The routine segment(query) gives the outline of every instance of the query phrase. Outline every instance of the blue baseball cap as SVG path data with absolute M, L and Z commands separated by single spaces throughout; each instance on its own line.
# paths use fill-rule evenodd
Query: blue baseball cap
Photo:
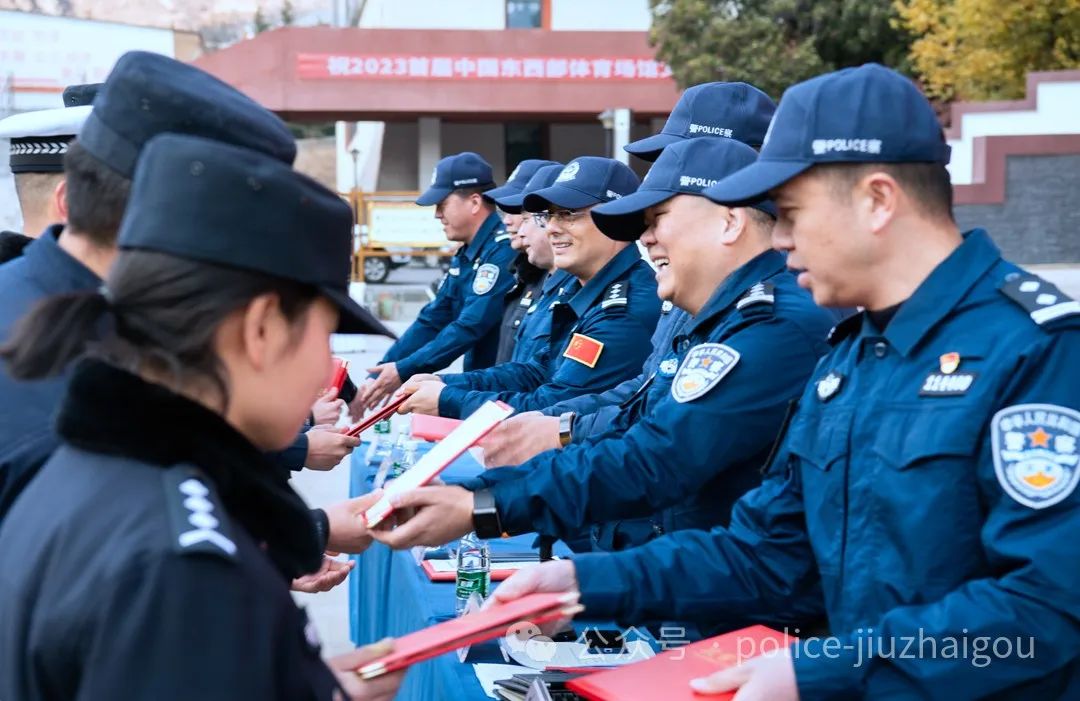
M 647 209 L 680 194 L 702 196 L 705 189 L 754 162 L 758 153 L 750 146 L 729 138 L 705 137 L 679 142 L 665 148 L 647 174 L 637 191 L 620 199 L 600 205 L 591 210 L 592 218 L 599 229 L 610 238 L 621 241 L 635 241 L 646 229 L 644 214 Z M 775 216 L 775 209 L 770 201 L 762 201 L 754 206 Z
M 823 163 L 892 163 L 915 162 L 948 164 L 950 152 L 943 131 L 929 102 L 909 79 L 886 67 L 873 63 L 825 74 L 795 85 L 784 92 L 757 162 L 706 190 L 706 196 L 722 204 L 752 201 L 816 165 Z
M 521 213 L 521 203 L 520 198 L 515 201 L 508 200 L 508 198 L 514 198 L 521 194 L 526 185 L 535 173 L 542 167 L 555 165 L 561 169 L 562 165 L 554 161 L 537 159 L 529 159 L 521 161 L 514 169 L 505 184 L 483 193 L 484 197 L 493 201 L 504 211 L 514 214 Z
M 190 134 L 257 150 L 290 165 L 296 156 L 295 139 L 281 119 L 239 91 L 198 68 L 159 54 L 133 50 L 121 56 L 93 100 L 93 109 L 78 135 L 80 145 L 109 168 L 130 179 L 134 174 L 137 160 L 144 144 L 156 135 L 166 132 Z
M 350 297 L 348 290 L 352 260 L 352 210 L 341 197 L 277 159 L 261 152 L 188 135 L 165 133 L 150 140 L 142 150 L 118 237 L 119 248 L 156 251 L 187 259 L 261 273 L 315 287 L 340 310 L 338 332 L 394 335 L 382 323 Z
M 623 146 L 626 151 L 648 161 L 655 161 L 665 147 L 684 140 L 704 136 L 731 138 L 756 148 L 761 145 L 776 107 L 775 102 L 758 88 L 743 82 L 712 82 L 692 86 L 685 91 L 672 111 L 661 132 Z
M 453 192 L 462 188 L 481 188 L 488 190 L 494 187 L 493 171 L 489 163 L 476 153 L 467 151 L 443 158 L 438 162 L 433 170 L 430 187 L 415 200 L 416 204 L 424 206 L 437 205 Z
M 524 198 L 523 206 L 526 211 L 537 212 L 549 209 L 551 205 L 567 209 L 577 209 L 612 201 L 633 193 L 641 183 L 638 176 L 626 165 L 614 159 L 599 157 L 578 157 L 564 167 L 551 185 L 531 193 Z
M 519 193 L 503 198 L 500 202 L 500 208 L 513 207 L 520 213 L 523 209 L 524 198 L 528 195 L 553 185 L 558 176 L 562 171 L 565 165 L 558 163 L 543 166 L 534 173 Z

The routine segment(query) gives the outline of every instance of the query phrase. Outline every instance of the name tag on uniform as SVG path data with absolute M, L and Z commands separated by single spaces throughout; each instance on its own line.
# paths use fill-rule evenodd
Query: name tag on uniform
M 948 396 L 961 396 L 967 393 L 978 373 L 970 372 L 948 374 L 937 372 L 932 372 L 925 379 L 918 396 L 931 396 L 935 397 Z

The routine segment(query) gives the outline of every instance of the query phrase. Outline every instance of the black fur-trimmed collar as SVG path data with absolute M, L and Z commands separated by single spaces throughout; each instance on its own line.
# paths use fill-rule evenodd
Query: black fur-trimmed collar
M 184 463 L 196 464 L 212 480 L 228 514 L 257 540 L 266 544 L 268 554 L 285 575 L 291 578 L 317 569 L 321 563 L 321 546 L 311 514 L 299 496 L 290 488 L 286 476 L 242 435 L 216 413 L 195 402 L 105 362 L 91 359 L 82 361 L 75 370 L 57 421 L 58 432 L 66 442 L 88 451 L 122 456 L 163 467 Z
M 33 238 L 20 233 L 9 231 L 0 231 L 0 263 L 15 259 L 22 255 L 23 250 L 27 245 L 33 241 Z

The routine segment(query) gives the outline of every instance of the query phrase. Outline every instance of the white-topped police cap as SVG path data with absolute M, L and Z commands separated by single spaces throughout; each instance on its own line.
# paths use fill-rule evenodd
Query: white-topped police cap
M 553 206 L 572 210 L 579 209 L 619 199 L 636 191 L 640 183 L 638 176 L 625 164 L 610 158 L 586 156 L 574 159 L 563 168 L 550 186 L 530 193 L 523 200 L 523 210 L 530 212 L 542 212 Z
M 142 150 L 117 241 L 121 249 L 151 250 L 193 260 L 252 271 L 313 286 L 340 310 L 338 333 L 369 333 L 395 336 L 350 296 L 353 215 L 350 206 L 336 194 L 277 159 L 257 151 L 194 136 L 165 133 L 152 138 Z
M 291 165 L 296 155 L 295 140 L 282 120 L 247 96 L 203 70 L 162 55 L 133 50 L 120 57 L 93 102 L 94 108 L 78 136 L 80 145 L 101 162 L 123 176 L 132 178 L 142 146 L 156 135 L 167 132 L 195 135 L 256 150 Z
M 492 168 L 484 158 L 475 152 L 466 151 L 443 158 L 436 165 L 433 171 L 429 188 L 418 197 L 415 203 L 422 206 L 437 205 L 456 190 L 477 188 L 489 190 L 495 187 Z
M 70 86 L 64 92 L 64 108 L 41 110 L 17 114 L 0 121 L 0 138 L 9 139 L 9 163 L 13 173 L 54 173 L 63 171 L 63 159 L 68 149 L 68 144 L 80 130 L 91 112 L 90 102 L 100 84 Z

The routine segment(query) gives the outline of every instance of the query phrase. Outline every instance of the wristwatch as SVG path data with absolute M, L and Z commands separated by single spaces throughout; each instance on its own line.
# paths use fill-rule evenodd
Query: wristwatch
M 571 411 L 562 413 L 559 417 L 559 439 L 561 447 L 565 447 L 572 442 L 572 432 L 573 426 L 576 416 L 576 412 Z
M 493 494 L 489 489 L 482 489 L 474 492 L 474 498 L 473 519 L 474 531 L 479 538 L 486 539 L 500 538 L 504 535 Z

